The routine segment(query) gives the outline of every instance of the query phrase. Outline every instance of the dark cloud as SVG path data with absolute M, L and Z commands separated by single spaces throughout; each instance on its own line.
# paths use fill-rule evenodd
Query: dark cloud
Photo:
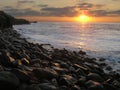
M 34 3 L 34 0 L 19 0 L 18 3 Z
M 3 10 L 9 14 L 15 16 L 40 16 L 40 13 L 37 11 L 32 10 L 31 8 L 23 9 L 16 9 L 11 7 L 9 8 L 4 8 Z
M 46 4 L 41 4 L 36 6 L 40 7 L 48 7 L 48 5 Z
M 116 10 L 112 11 L 109 10 L 99 9 L 99 7 L 104 7 L 105 5 L 96 4 L 86 3 L 80 3 L 82 4 L 78 4 L 78 6 L 72 6 L 56 8 L 57 7 L 49 7 L 46 5 L 41 5 L 39 6 L 40 10 L 38 11 L 33 10 L 30 8 L 24 9 L 18 8 L 20 9 L 10 6 L 6 6 L 2 9 L 5 11 L 9 14 L 15 16 L 49 16 L 64 17 L 71 17 L 78 16 L 82 10 L 87 10 L 89 14 L 89 15 L 98 17 L 105 16 L 120 16 L 120 10 Z
M 98 4 L 86 3 L 81 3 L 77 5 L 79 9 L 80 8 L 82 10 L 88 10 L 94 8 L 100 8 L 106 5 L 101 4 Z
M 66 16 L 70 17 L 78 15 L 78 12 L 74 9 L 77 7 L 72 6 L 74 7 L 70 7 L 56 8 L 52 7 L 42 8 L 41 11 L 45 13 L 44 14 L 46 13 L 47 16 Z
M 89 11 L 90 15 L 93 16 L 98 16 L 96 17 L 101 16 L 107 16 L 108 14 L 109 13 L 105 10 L 95 10 L 93 11 Z
M 120 16 L 120 10 L 112 11 L 100 10 L 93 10 L 95 11 L 90 11 L 90 14 L 93 16 L 98 16 L 96 17 L 105 16 Z

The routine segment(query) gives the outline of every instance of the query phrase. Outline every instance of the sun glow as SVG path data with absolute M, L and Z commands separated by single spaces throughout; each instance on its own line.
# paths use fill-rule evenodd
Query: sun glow
M 79 16 L 75 19 L 79 22 L 84 22 L 82 23 L 86 22 L 90 22 L 90 17 L 86 15 L 81 15 Z

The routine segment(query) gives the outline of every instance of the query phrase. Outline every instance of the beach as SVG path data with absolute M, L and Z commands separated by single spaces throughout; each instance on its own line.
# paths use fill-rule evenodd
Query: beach
M 17 90 L 119 90 L 120 88 L 120 75 L 116 72 L 105 73 L 103 69 L 108 65 L 104 62 L 106 60 L 103 58 L 94 58 L 87 55 L 86 52 L 82 51 L 83 50 L 77 51 L 70 51 L 66 49 L 59 49 L 55 48 L 49 44 L 36 44 L 28 42 L 25 38 L 22 38 L 20 34 L 16 31 L 12 29 L 2 29 L 4 30 L 0 30 L 0 59 L 0 89 L 4 89 L 4 90 L 8 89 Z M 113 68 L 111 67 L 107 67 L 107 70 L 109 71 Z

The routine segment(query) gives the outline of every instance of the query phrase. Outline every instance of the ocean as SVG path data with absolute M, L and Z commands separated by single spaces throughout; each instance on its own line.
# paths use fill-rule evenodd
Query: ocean
M 46 44 L 50 44 L 57 48 L 65 48 L 69 50 L 73 50 L 78 51 L 82 49 L 82 50 L 86 51 L 88 55 L 95 57 L 102 57 L 108 60 L 116 67 L 120 69 L 120 23 L 88 23 L 70 22 L 39 22 L 37 23 L 32 23 L 29 25 L 14 25 L 15 30 L 17 30 L 22 36 L 35 43 Z

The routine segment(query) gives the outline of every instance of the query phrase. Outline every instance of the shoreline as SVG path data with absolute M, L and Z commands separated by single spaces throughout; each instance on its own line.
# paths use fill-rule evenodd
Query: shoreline
M 4 30 L 0 30 L 0 36 L 1 34 L 0 41 L 0 89 L 24 90 L 120 90 L 120 75 L 116 72 L 112 72 L 112 67 L 107 67 L 108 72 L 110 73 L 105 73 L 103 69 L 103 68 L 107 66 L 103 58 L 96 59 L 85 54 L 87 53 L 83 51 L 82 50 L 78 52 L 73 51 L 69 51 L 65 49 L 58 49 L 51 46 L 50 50 L 46 49 L 45 45 L 39 44 L 35 44 L 28 42 L 25 38 L 21 38 L 21 35 L 16 31 L 12 29 L 2 29 Z

